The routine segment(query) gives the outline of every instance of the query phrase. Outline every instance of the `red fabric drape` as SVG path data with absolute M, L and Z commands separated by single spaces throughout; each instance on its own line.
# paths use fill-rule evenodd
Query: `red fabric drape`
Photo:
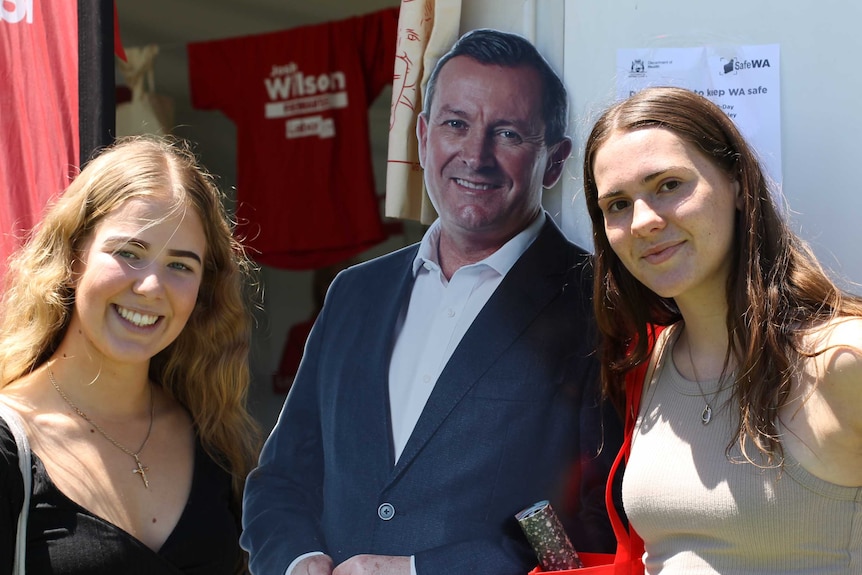
M 40 218 L 46 202 L 61 192 L 76 174 L 79 161 L 78 40 L 77 3 L 69 1 L 57 2 L 37 2 L 33 0 L 6 0 L 0 3 L 0 276 L 4 270 L 7 257 L 20 243 L 27 232 Z

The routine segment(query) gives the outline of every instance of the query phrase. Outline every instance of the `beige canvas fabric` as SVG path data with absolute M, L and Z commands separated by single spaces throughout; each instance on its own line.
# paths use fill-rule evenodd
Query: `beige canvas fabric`
M 422 168 L 419 163 L 416 124 L 418 115 L 421 111 L 423 90 L 437 60 L 445 54 L 458 38 L 461 12 L 461 0 L 402 0 L 400 9 L 390 119 L 385 199 L 385 216 L 413 220 L 429 225 L 437 216 L 424 188 Z
M 131 89 L 132 97 L 130 101 L 121 103 L 116 106 L 116 133 L 118 137 L 151 133 L 162 135 L 170 133 L 173 127 L 174 117 L 174 104 L 172 99 L 167 96 L 155 93 L 155 86 L 153 64 L 160 49 L 155 44 L 141 47 L 130 47 L 125 49 L 127 61 L 117 60 L 119 69 L 125 82 Z

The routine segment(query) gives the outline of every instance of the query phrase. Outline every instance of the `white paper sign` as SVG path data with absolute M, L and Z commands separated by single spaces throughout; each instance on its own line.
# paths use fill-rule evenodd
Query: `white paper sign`
M 765 171 L 780 187 L 782 176 L 780 114 L 780 67 L 779 44 L 766 45 L 718 47 L 621 49 L 617 51 L 617 97 L 622 99 L 648 86 L 670 85 L 687 88 L 707 97 L 723 109 L 734 122 L 761 158 Z

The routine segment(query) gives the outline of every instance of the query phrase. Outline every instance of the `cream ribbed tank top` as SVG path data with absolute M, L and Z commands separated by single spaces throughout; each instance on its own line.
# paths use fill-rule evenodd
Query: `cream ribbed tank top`
M 703 425 L 700 418 L 705 403 L 697 384 L 681 377 L 670 356 L 679 328 L 668 331 L 668 342 L 653 378 L 653 384 L 645 390 L 635 431 L 632 453 L 623 479 L 623 501 L 630 522 L 646 543 L 646 572 L 651 575 L 795 575 L 862 575 L 862 489 L 833 485 L 810 474 L 788 455 L 783 469 L 762 468 L 744 461 L 737 446 L 730 451 L 730 461 L 724 452 L 734 433 L 737 416 L 730 403 L 729 381 L 719 390 L 719 381 L 700 382 L 714 409 L 711 424 Z

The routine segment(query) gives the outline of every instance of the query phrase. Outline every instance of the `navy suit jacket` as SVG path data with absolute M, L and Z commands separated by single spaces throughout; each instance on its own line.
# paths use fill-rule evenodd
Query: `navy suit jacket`
M 416 245 L 346 270 L 335 279 L 309 338 L 296 379 L 277 423 L 263 449 L 259 465 L 248 478 L 244 500 L 242 546 L 250 551 L 252 572 L 258 575 L 281 575 L 293 559 L 309 551 L 324 551 L 338 564 L 355 554 L 415 555 L 418 575 L 458 574 L 523 575 L 537 563 L 513 515 L 539 500 L 549 499 L 564 520 L 576 549 L 612 552 L 616 544 L 604 509 L 603 492 L 608 470 L 621 442 L 621 426 L 613 410 L 600 405 L 595 331 L 591 304 L 592 280 L 589 254 L 567 241 L 549 217 L 539 236 L 519 259 L 476 318 L 445 367 L 397 463 L 394 459 L 388 396 L 388 373 L 396 322 L 411 292 Z

